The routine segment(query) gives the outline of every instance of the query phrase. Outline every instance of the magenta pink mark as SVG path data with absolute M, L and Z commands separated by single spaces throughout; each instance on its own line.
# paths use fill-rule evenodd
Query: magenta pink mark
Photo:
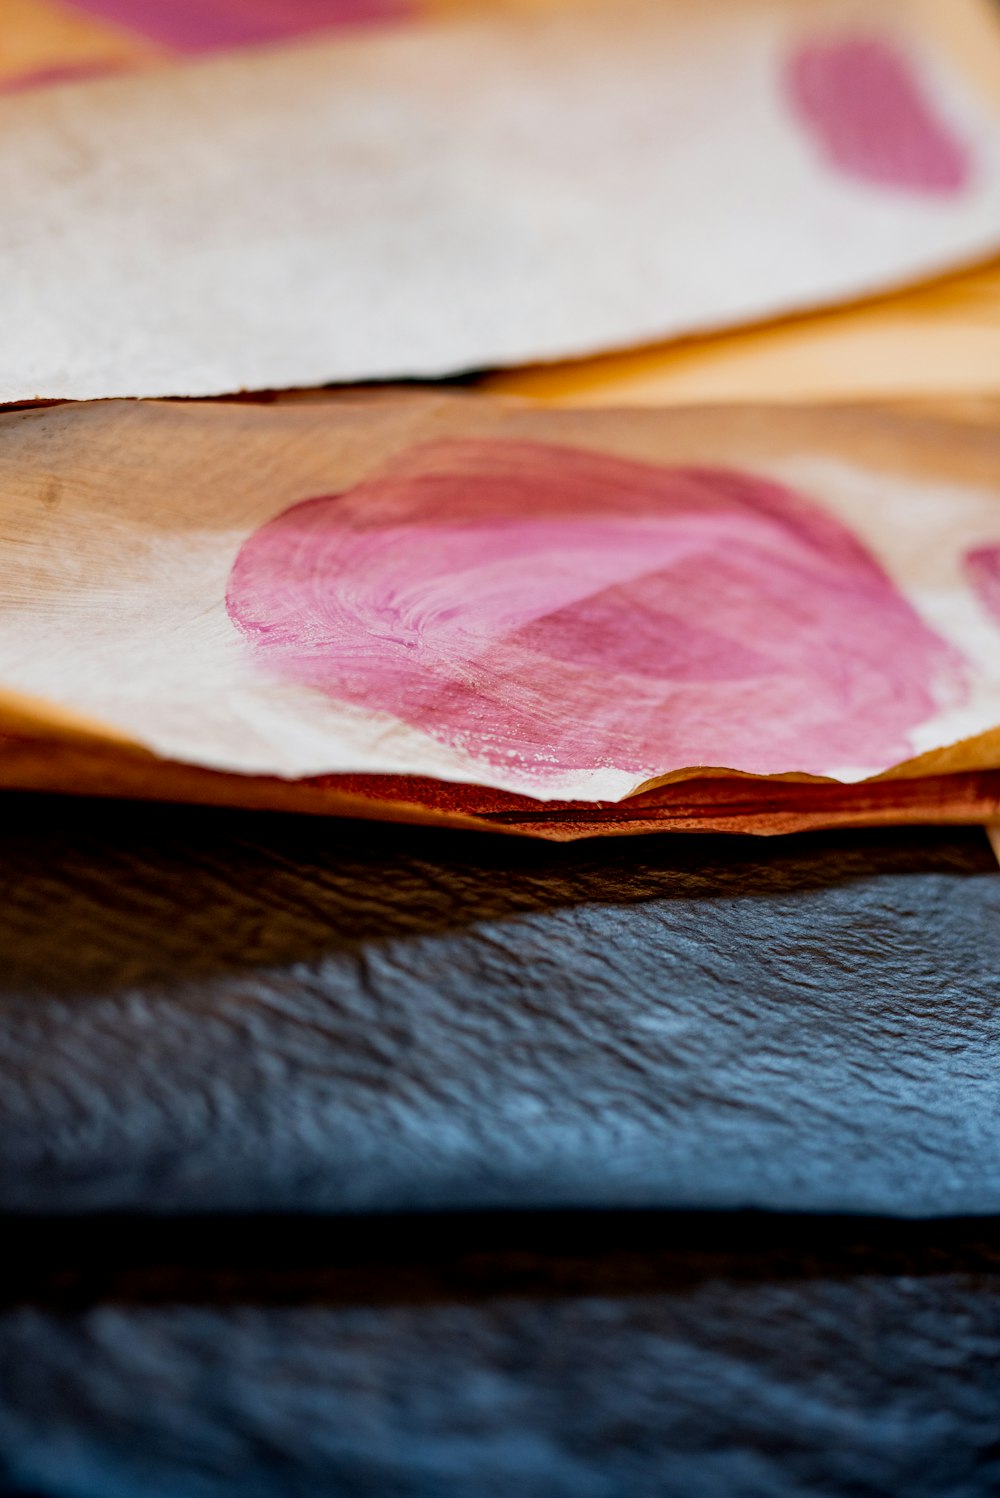
M 1000 544 L 990 544 L 968 551 L 963 558 L 966 575 L 979 601 L 996 622 L 1000 625 Z
M 77 9 L 127 28 L 161 44 L 183 51 L 193 52 L 276 41 L 338 25 L 377 20 L 403 14 L 412 8 L 412 0 L 71 0 Z
M 843 173 L 885 186 L 931 194 L 955 194 L 968 185 L 971 164 L 967 149 L 935 110 L 909 60 L 892 45 L 874 38 L 858 37 L 811 43 L 802 46 L 790 59 L 786 77 L 794 108 L 829 160 Z
M 379 474 L 346 491 L 293 505 L 246 539 L 232 568 L 226 598 L 229 616 L 271 671 L 336 698 L 388 713 L 492 763 L 538 772 L 616 766 L 642 775 L 699 763 L 767 772 L 886 766 L 908 753 L 907 733 L 962 690 L 962 661 L 916 614 L 877 563 L 840 523 L 777 483 L 737 471 L 652 466 L 592 451 L 529 443 L 482 440 L 442 442 L 412 449 Z

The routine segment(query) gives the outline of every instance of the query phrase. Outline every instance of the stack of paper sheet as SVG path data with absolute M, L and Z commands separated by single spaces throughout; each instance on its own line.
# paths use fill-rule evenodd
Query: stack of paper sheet
M 1000 29 L 977 1 L 886 0 L 878 9 L 847 0 L 707 0 L 706 4 L 566 2 L 485 6 L 57 87 L 21 88 L 0 101 L 3 189 L 0 398 L 21 407 L 0 416 L 0 522 L 5 558 L 0 634 L 0 784 L 438 821 L 560 837 L 674 826 L 761 830 L 885 820 L 991 821 L 1000 809 L 1000 293 Z M 500 392 L 303 391 L 331 383 L 439 377 L 528 363 L 486 382 Z M 669 348 L 545 370 L 539 362 L 667 339 Z M 302 32 L 331 18 L 318 3 L 295 8 Z M 103 26 L 130 8 L 94 0 Z

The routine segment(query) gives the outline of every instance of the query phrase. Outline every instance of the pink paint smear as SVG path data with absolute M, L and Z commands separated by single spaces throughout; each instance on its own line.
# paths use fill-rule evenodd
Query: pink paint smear
M 840 172 L 881 186 L 926 194 L 949 195 L 959 193 L 968 183 L 972 167 L 968 151 L 927 97 L 920 79 L 908 59 L 891 44 L 874 38 L 857 37 L 833 41 L 815 41 L 802 46 L 792 57 L 787 68 L 787 84 L 794 110 L 827 159 Z
M 180 51 L 192 52 L 278 41 L 330 27 L 402 15 L 412 9 L 411 0 L 72 0 L 75 8 L 121 26 L 161 44 Z
M 966 575 L 980 603 L 998 625 L 1000 625 L 1000 544 L 991 544 L 967 552 L 963 560 Z
M 544 773 L 611 766 L 646 775 L 695 764 L 769 773 L 794 770 L 823 774 L 840 767 L 886 768 L 909 753 L 907 734 L 962 688 L 962 660 L 926 626 L 857 539 L 817 507 L 777 483 L 735 470 L 656 467 L 595 452 L 540 444 L 483 440 L 442 442 L 413 449 L 380 474 L 341 494 L 310 499 L 289 508 L 248 538 L 234 563 L 227 590 L 228 613 L 268 671 L 339 699 L 388 713 L 491 764 Z

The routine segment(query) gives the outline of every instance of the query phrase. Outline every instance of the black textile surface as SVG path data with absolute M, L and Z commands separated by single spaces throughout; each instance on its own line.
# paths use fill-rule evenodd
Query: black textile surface
M 0 831 L 0 1200 L 7 1267 L 0 1296 L 0 1493 L 65 1498 L 674 1498 L 682 1495 L 985 1494 L 1000 1491 L 1000 1227 L 1000 977 L 1000 875 L 981 832 L 892 831 L 768 841 L 664 837 L 569 846 L 273 817 L 10 796 Z M 871 1221 L 785 1214 L 872 1213 Z M 987 1213 L 963 1222 L 901 1220 Z

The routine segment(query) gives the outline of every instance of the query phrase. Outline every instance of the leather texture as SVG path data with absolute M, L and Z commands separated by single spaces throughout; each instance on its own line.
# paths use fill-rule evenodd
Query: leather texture
M 985 1498 L 1000 1490 L 997 1366 L 1000 1359 L 1000 1250 L 982 1225 L 854 1223 L 778 1218 L 755 1223 L 724 1213 L 714 1222 L 652 1221 L 618 1213 L 564 1223 L 450 1220 L 434 1228 L 393 1218 L 354 1234 L 341 1222 L 148 1225 L 141 1241 L 121 1222 L 94 1232 L 45 1230 L 7 1247 L 7 1284 L 17 1292 L 0 1315 L 0 1491 L 58 1498 L 834 1498 Z
M 8 800 L 0 838 L 4 970 L 0 1000 L 0 1208 L 9 1212 L 395 1211 L 545 1207 L 735 1207 L 921 1215 L 1000 1212 L 1000 875 L 982 832 L 915 829 L 770 840 L 664 836 L 553 848 L 452 832 L 25 796 Z
M 940 1214 L 1000 1214 L 1000 872 L 981 832 L 908 830 L 765 840 L 662 836 L 559 847 L 419 829 L 29 797 L 7 799 L 0 834 L 0 1207 L 6 1212 L 0 1320 L 0 1493 L 21 1498 L 823 1498 L 978 1498 L 1000 1490 L 1000 1228 L 988 1215 L 951 1223 Z

